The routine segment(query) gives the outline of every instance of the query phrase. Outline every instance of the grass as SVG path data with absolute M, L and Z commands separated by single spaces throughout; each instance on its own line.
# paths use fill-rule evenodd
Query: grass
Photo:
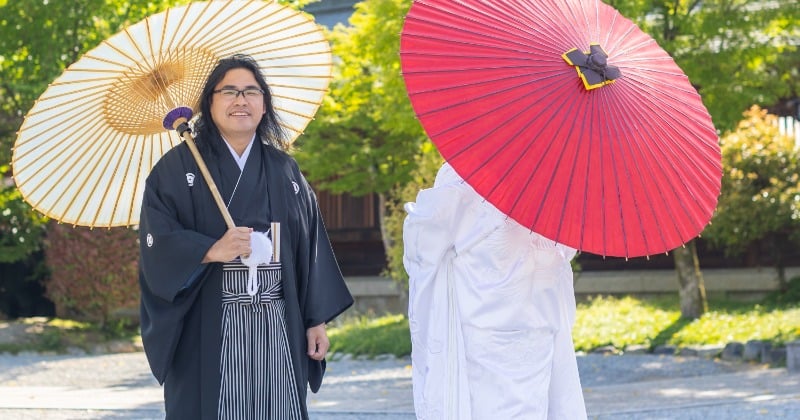
M 331 328 L 328 333 L 331 344 L 331 351 L 338 353 L 347 353 L 355 355 L 364 355 L 372 357 L 384 354 L 391 354 L 399 357 L 410 354 L 411 348 L 408 321 L 405 315 L 390 315 L 374 318 L 363 316 L 346 320 L 338 327 Z
M 661 345 L 671 345 L 679 347 L 710 345 L 722 345 L 735 341 L 743 343 L 750 340 L 764 340 L 779 346 L 800 337 L 800 304 L 777 306 L 729 302 L 730 301 L 709 302 L 709 311 L 697 320 L 687 320 L 680 317 L 679 303 L 677 297 L 670 302 L 628 298 L 597 297 L 585 303 L 579 304 L 573 333 L 576 349 L 586 351 L 609 345 L 620 350 L 633 346 L 655 347 Z
M 800 278 L 792 282 L 790 292 L 770 296 L 760 303 L 747 303 L 719 300 L 709 302 L 709 310 L 700 319 L 688 320 L 680 318 L 680 306 L 678 298 L 639 299 L 632 297 L 597 297 L 582 303 L 578 304 L 573 336 L 577 351 L 588 351 L 609 345 L 621 351 L 634 346 L 655 347 L 661 345 L 669 345 L 680 347 L 714 345 L 724 345 L 733 341 L 745 343 L 750 340 L 762 340 L 777 345 L 783 345 L 787 342 L 800 339 L 800 299 L 786 299 L 786 296 L 797 296 L 800 288 Z M 402 356 L 410 354 L 411 346 L 408 330 L 408 319 L 403 315 L 389 315 L 381 317 L 357 317 L 344 320 L 329 329 L 332 351 L 372 357 L 383 354 Z
M 629 297 L 598 297 L 578 305 L 573 337 L 577 350 L 587 352 L 599 347 L 610 345 L 619 350 L 637 346 L 653 347 L 661 345 L 673 345 L 677 347 L 712 345 L 722 345 L 735 341 L 744 343 L 750 340 L 764 340 L 777 346 L 800 338 L 800 304 L 793 307 L 771 308 L 756 304 L 738 304 L 727 302 L 720 308 L 713 307 L 700 318 L 693 321 L 681 319 L 679 305 L 676 297 L 674 305 Z M 401 356 L 410 355 L 411 345 L 408 330 L 408 319 L 403 315 L 389 315 L 376 318 L 363 317 L 349 320 L 329 330 L 332 351 L 372 357 L 382 354 Z
M 718 300 L 709 302 L 709 311 L 697 320 L 681 319 L 678 298 L 640 299 L 632 297 L 596 297 L 578 305 L 573 336 L 577 351 L 589 351 L 604 346 L 612 346 L 620 351 L 635 346 L 655 347 L 661 345 L 672 345 L 678 347 L 712 345 L 723 345 L 733 341 L 763 340 L 778 346 L 800 338 L 800 278 L 791 281 L 789 292 L 770 296 L 760 303 L 746 303 Z M 57 319 L 31 318 L 23 321 L 27 331 L 21 339 L 8 343 L 0 343 L 0 352 L 41 351 L 62 352 L 75 347 L 89 351 L 96 346 L 111 341 L 138 340 L 137 331 L 123 323 L 107 324 L 102 328 L 91 324 Z M 334 322 L 328 329 L 332 352 L 370 357 L 387 354 L 404 357 L 412 352 L 406 315 L 387 315 L 383 316 L 347 316 Z

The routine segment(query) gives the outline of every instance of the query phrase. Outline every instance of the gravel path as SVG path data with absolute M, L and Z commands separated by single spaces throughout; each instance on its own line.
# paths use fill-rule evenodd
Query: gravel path
M 800 375 L 787 373 L 785 369 L 767 369 L 762 366 L 723 362 L 696 357 L 645 355 L 610 356 L 591 354 L 577 357 L 588 410 L 592 419 L 703 419 L 800 418 Z M 47 355 L 27 353 L 18 355 L 0 354 L 0 419 L 163 419 L 160 388 L 150 374 L 143 352 L 102 355 Z M 414 420 L 411 392 L 410 358 L 365 361 L 343 358 L 330 361 L 322 390 L 317 394 L 309 394 L 308 401 L 312 420 Z
M 0 386 L 50 386 L 55 385 L 78 388 L 132 387 L 157 385 L 142 353 L 132 353 L 97 355 L 45 355 L 33 353 L 23 353 L 18 355 L 0 354 Z M 737 372 L 760 368 L 754 365 L 724 362 L 693 357 L 642 355 L 610 356 L 591 354 L 578 356 L 582 386 L 589 387 L 676 378 L 714 375 Z M 410 358 L 395 359 L 385 360 L 361 360 L 353 359 L 329 361 L 324 387 L 359 385 L 375 381 L 385 381 L 389 382 L 410 380 Z
M 581 379 L 581 383 L 584 388 L 590 387 L 662 380 L 662 379 L 685 378 L 723 374 L 743 371 L 755 368 L 755 366 L 694 357 L 686 357 L 648 354 L 619 356 L 611 355 L 588 354 L 578 357 L 579 368 Z

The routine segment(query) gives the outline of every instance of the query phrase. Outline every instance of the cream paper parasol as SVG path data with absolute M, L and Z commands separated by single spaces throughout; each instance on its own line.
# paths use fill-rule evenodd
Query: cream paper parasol
M 332 66 L 330 47 L 319 26 L 304 14 L 271 1 L 247 1 L 228 0 L 189 3 L 149 17 L 110 37 L 70 66 L 43 93 L 26 116 L 15 143 L 12 161 L 14 180 L 25 200 L 42 213 L 61 222 L 90 227 L 107 227 L 137 225 L 145 180 L 151 168 L 163 154 L 182 141 L 171 129 L 184 125 L 179 132 L 191 147 L 193 142 L 185 123 L 196 109 L 204 82 L 218 60 L 241 52 L 256 59 L 272 91 L 275 108 L 291 142 L 299 136 L 313 117 L 327 90 Z M 232 222 L 223 204 L 220 209 L 231 228 Z M 222 204 L 212 180 L 209 185 Z

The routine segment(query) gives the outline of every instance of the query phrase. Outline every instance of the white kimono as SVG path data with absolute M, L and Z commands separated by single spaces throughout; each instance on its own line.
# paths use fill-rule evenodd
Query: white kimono
M 576 308 L 570 262 L 576 251 L 532 232 L 503 214 L 477 194 L 446 163 L 439 171 L 433 188 L 420 191 L 416 203 L 406 203 L 407 216 L 404 226 L 404 263 L 409 276 L 409 318 L 412 342 L 413 387 L 415 410 L 418 419 L 492 420 L 503 419 L 586 419 L 585 408 L 571 333 Z

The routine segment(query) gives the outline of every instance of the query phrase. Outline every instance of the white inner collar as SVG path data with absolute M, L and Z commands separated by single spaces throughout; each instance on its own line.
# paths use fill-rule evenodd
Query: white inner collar
M 255 137 L 255 133 L 253 137 L 250 141 L 240 157 L 237 153 L 227 140 L 225 138 L 225 143 L 234 159 L 242 172 L 250 152 L 256 136 Z

